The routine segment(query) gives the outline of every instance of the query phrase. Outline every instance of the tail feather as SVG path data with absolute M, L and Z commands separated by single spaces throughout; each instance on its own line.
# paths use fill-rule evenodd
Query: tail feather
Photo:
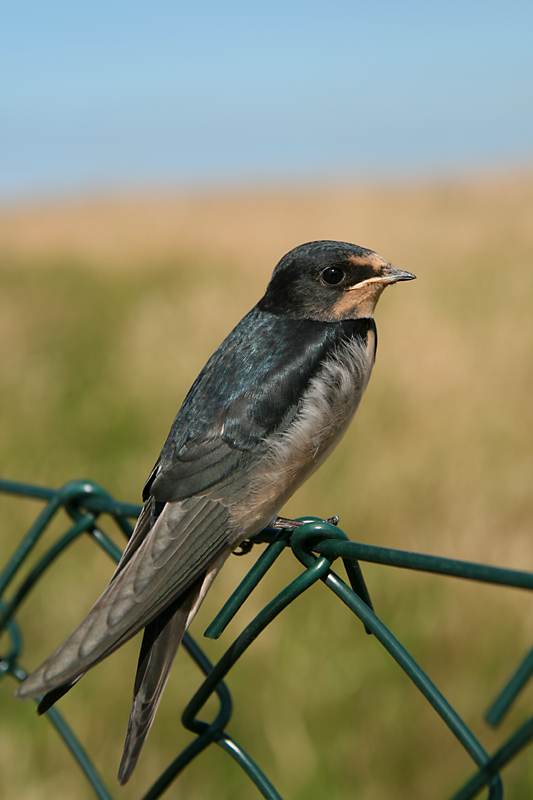
M 191 587 L 185 597 L 173 604 L 145 628 L 139 659 L 126 738 L 118 775 L 119 783 L 124 784 L 129 780 L 137 761 L 154 718 L 174 660 L 186 629 L 188 616 L 201 588 L 202 579 Z
M 14 692 L 20 698 L 40 697 L 39 712 L 44 713 L 59 699 L 93 666 L 112 653 L 141 629 L 145 629 L 136 678 L 125 746 L 119 772 L 119 782 L 124 783 L 130 778 L 152 723 L 180 643 L 215 576 L 234 546 L 229 521 L 229 510 L 220 502 L 203 496 L 165 504 L 161 510 L 154 508 L 150 500 L 146 503 L 131 540 L 107 588 L 81 623 L 70 635 Z
M 124 750 L 118 774 L 119 783 L 125 784 L 129 779 L 134 769 L 154 718 L 173 663 L 184 634 L 198 610 L 212 583 L 228 554 L 223 554 L 201 578 L 183 595 L 145 629 L 138 665 Z

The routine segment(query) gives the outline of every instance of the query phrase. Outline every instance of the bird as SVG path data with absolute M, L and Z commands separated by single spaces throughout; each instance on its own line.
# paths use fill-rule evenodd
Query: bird
M 152 723 L 181 641 L 221 566 L 240 544 L 275 522 L 284 503 L 330 454 L 349 426 L 367 386 L 375 360 L 377 335 L 373 309 L 386 286 L 415 278 L 412 273 L 397 269 L 374 251 L 346 242 L 323 240 L 297 245 L 278 262 L 263 297 L 226 337 L 195 380 L 175 418 L 160 455 L 145 484 L 142 509 L 132 535 L 106 589 L 83 620 L 58 648 L 16 689 L 18 698 L 41 698 L 38 712 L 43 713 L 89 670 L 144 628 L 124 749 L 117 778 L 122 785 L 130 778 Z

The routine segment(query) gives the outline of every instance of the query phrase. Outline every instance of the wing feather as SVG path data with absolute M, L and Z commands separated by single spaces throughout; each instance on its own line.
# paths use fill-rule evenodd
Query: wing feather
M 191 498 L 184 502 L 167 504 L 148 535 L 135 551 L 124 568 L 118 571 L 102 595 L 82 622 L 45 662 L 17 688 L 18 697 L 35 697 L 73 682 L 86 671 L 111 653 L 151 622 L 168 606 L 184 594 L 199 577 L 207 572 L 220 555 L 231 550 L 231 538 L 228 532 L 229 511 L 221 503 L 204 498 Z
M 207 492 L 212 495 L 220 484 L 231 488 L 232 476 L 247 469 L 266 448 L 265 439 L 274 432 L 285 430 L 297 415 L 301 398 L 326 357 L 336 349 L 341 341 L 354 335 L 366 336 L 369 320 L 359 320 L 331 323 L 312 320 L 283 318 L 261 311 L 256 306 L 236 327 L 208 362 L 193 385 L 175 419 L 157 465 L 150 477 L 148 491 L 159 501 L 168 502 Z M 231 489 L 226 497 L 231 501 Z

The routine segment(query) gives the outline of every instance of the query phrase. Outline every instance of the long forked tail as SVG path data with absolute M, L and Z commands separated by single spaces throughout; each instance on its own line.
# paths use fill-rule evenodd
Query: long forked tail
M 112 653 L 140 630 L 145 628 L 125 747 L 119 774 L 121 783 L 128 781 L 152 722 L 180 642 L 214 578 L 233 547 L 227 536 L 229 511 L 222 503 L 205 498 L 189 498 L 184 501 L 166 504 L 155 524 L 144 540 L 135 539 L 131 542 L 105 591 L 82 622 L 58 648 L 17 688 L 16 695 L 21 698 L 43 697 L 38 710 L 45 711 L 74 685 L 86 671 Z
M 186 596 L 173 604 L 145 628 L 139 659 L 133 693 L 133 697 L 124 749 L 118 773 L 118 781 L 124 785 L 129 779 L 136 764 L 145 740 L 151 726 L 178 649 L 186 629 L 188 616 L 201 587 L 201 580 L 188 591 Z
M 193 584 L 190 589 L 156 619 L 146 627 L 140 653 L 126 738 L 118 776 L 119 782 L 124 785 L 129 779 L 134 769 L 154 718 L 173 663 L 184 634 L 195 615 L 213 581 L 225 560 L 226 553 L 217 559 L 208 572 Z

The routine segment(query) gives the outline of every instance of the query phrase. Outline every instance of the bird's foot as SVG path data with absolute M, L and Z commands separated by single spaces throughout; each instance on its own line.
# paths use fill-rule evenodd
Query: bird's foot
M 240 556 L 247 555 L 252 549 L 255 543 L 250 539 L 245 539 L 240 543 L 236 549 L 232 551 L 234 555 Z
M 277 529 L 282 529 L 293 530 L 299 527 L 304 523 L 300 521 L 289 519 L 282 517 L 277 517 L 274 523 L 273 527 Z M 324 520 L 326 522 L 335 526 L 337 526 L 339 522 L 339 517 L 335 515 L 331 517 Z
M 234 555 L 240 556 L 247 555 L 252 549 L 255 544 L 271 540 L 267 538 L 265 539 L 261 539 L 261 534 L 257 534 L 257 542 L 252 539 L 246 539 L 241 542 L 233 552 Z M 304 522 L 277 516 L 274 523 L 271 527 L 275 529 L 284 530 L 294 530 L 301 526 Z M 336 515 L 324 520 L 326 522 L 335 526 L 337 526 L 339 522 L 339 517 Z
M 303 523 L 299 521 L 277 516 L 272 527 L 276 529 L 287 530 L 293 530 L 301 526 Z

